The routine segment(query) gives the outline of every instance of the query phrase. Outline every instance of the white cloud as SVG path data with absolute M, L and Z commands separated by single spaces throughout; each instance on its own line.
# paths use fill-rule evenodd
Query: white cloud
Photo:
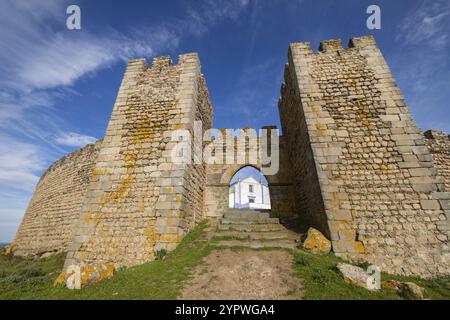
M 404 19 L 400 21 L 397 38 L 399 44 L 392 65 L 393 70 L 397 72 L 396 77 L 405 94 L 408 105 L 412 111 L 419 126 L 424 130 L 432 129 L 450 132 L 449 122 L 441 119 L 447 119 L 448 92 L 450 91 L 450 84 L 448 80 L 450 76 L 448 53 L 450 34 L 450 3 L 446 0 L 438 0 L 436 1 L 422 1 L 421 5 L 407 12 Z
M 0 187 L 7 187 L 8 189 L 12 189 L 26 191 L 32 191 L 39 178 L 38 173 L 43 170 L 48 159 L 38 146 L 31 144 L 21 142 L 9 136 L 2 136 L 0 139 Z
M 214 26 L 227 19 L 233 19 L 235 22 L 242 12 L 248 8 L 250 0 L 230 0 L 226 1 L 204 0 L 202 1 L 191 2 L 196 6 L 187 6 L 187 15 L 185 19 L 177 22 L 176 24 L 178 32 L 186 32 L 194 34 L 196 36 L 201 36 L 208 32 Z
M 138 31 L 134 30 L 124 33 L 109 29 L 95 35 L 87 31 L 69 31 L 65 29 L 65 11 L 68 1 L 50 0 L 44 2 L 20 0 L 7 0 L 0 3 L 0 43 L 5 44 L 0 51 L 0 113 L 0 132 L 14 133 L 40 143 L 44 142 L 48 146 L 60 152 L 64 151 L 54 143 L 52 137 L 59 133 L 65 125 L 64 120 L 56 115 L 54 105 L 70 93 L 69 87 L 82 77 L 120 61 L 135 57 L 145 57 L 153 54 L 162 47 L 169 48 L 178 44 L 178 37 L 164 28 L 156 27 L 151 30 L 144 28 Z
M 408 44 L 419 44 L 423 42 L 428 42 L 436 48 L 441 48 L 447 44 L 450 36 L 444 31 L 449 30 L 450 4 L 447 0 L 434 0 L 432 1 L 425 1 L 416 9 L 408 13 L 406 18 L 400 23 L 399 32 L 397 38 L 402 40 Z
M 66 132 L 68 133 L 63 133 L 55 139 L 58 144 L 73 147 L 82 147 L 88 144 L 92 144 L 96 142 L 98 140 L 97 138 L 72 132 Z

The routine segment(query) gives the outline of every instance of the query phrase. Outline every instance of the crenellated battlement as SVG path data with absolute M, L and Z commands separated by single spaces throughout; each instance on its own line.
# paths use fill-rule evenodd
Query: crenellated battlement
M 425 132 L 424 131 L 424 136 L 428 139 L 434 139 L 444 141 L 450 141 L 450 136 L 448 133 L 441 131 L 433 130 L 429 130 Z
M 341 39 L 332 39 L 321 41 L 319 45 L 318 51 L 315 52 L 312 48 L 310 42 L 306 42 L 290 43 L 290 50 L 295 50 L 296 53 L 309 54 L 331 53 L 335 53 L 339 51 L 344 50 L 363 48 L 370 46 L 376 48 L 378 48 L 375 40 L 373 36 L 363 36 L 359 37 L 354 37 L 350 39 L 347 48 L 344 47 Z

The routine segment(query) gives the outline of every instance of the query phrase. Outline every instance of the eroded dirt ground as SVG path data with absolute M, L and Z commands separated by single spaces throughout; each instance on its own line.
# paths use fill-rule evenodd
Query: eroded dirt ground
M 205 258 L 205 263 L 197 267 L 193 274 L 193 278 L 185 285 L 180 298 L 186 300 L 190 299 L 195 300 L 222 299 L 227 300 L 266 299 L 270 300 L 285 299 L 301 299 L 303 294 L 300 280 L 295 277 L 292 268 L 293 259 L 292 255 L 284 251 L 266 251 L 244 250 L 237 251 L 225 250 L 216 250 Z

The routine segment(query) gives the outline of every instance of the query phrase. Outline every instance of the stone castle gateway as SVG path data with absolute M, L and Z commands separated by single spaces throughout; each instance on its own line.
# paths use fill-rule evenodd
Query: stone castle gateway
M 430 131 L 424 134 L 417 128 L 400 91 L 374 39 L 370 36 L 352 38 L 348 48 L 344 48 L 340 40 L 322 41 L 318 52 L 314 52 L 308 43 L 294 43 L 290 45 L 278 107 L 282 126 L 280 141 L 280 169 L 277 174 L 267 176 L 273 215 L 280 217 L 298 215 L 303 224 L 317 228 L 330 239 L 336 255 L 352 260 L 363 260 L 379 265 L 383 271 L 399 274 L 412 274 L 426 277 L 450 274 L 449 228 L 450 206 L 450 137 L 440 132 Z M 168 57 L 157 57 L 149 67 L 144 59 L 129 61 L 113 110 L 104 139 L 70 154 L 54 163 L 42 177 L 37 186 L 12 246 L 16 255 L 32 255 L 53 252 L 67 252 L 66 266 L 78 265 L 89 273 L 98 270 L 99 266 L 114 268 L 137 265 L 154 259 L 158 250 L 175 248 L 187 232 L 202 220 L 219 220 L 228 206 L 228 187 L 233 174 L 247 164 L 261 169 L 259 161 L 236 165 L 220 164 L 172 164 L 170 157 L 175 142 L 171 141 L 170 132 L 179 129 L 193 130 L 195 121 L 202 121 L 203 131 L 212 127 L 212 107 L 197 53 L 180 55 L 177 65 Z M 237 137 L 226 137 L 244 145 Z

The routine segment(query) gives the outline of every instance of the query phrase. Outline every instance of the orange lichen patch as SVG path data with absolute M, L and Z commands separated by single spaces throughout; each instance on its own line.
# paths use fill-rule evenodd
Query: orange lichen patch
M 175 130 L 184 129 L 184 128 L 183 124 L 176 124 L 174 125 L 173 126 L 174 131 Z
M 359 253 L 363 254 L 366 253 L 366 249 L 363 244 L 363 243 L 359 241 L 354 241 L 356 242 L 352 242 L 351 245 L 356 252 Z
M 96 283 L 102 280 L 107 279 L 113 276 L 115 270 L 114 266 L 102 264 L 83 266 L 81 269 L 81 285 Z
M 344 228 L 346 229 L 342 228 L 344 229 L 339 230 L 339 238 L 343 240 L 351 240 L 351 241 L 355 239 L 356 235 L 356 231 L 352 230 L 354 229 Z
M 136 161 L 137 161 L 137 155 L 135 154 L 127 154 L 125 157 L 125 163 L 127 170 L 128 175 L 130 173 L 129 170 L 134 169 Z
M 113 202 L 118 203 L 122 201 L 127 192 L 133 184 L 135 180 L 134 178 L 130 176 L 126 176 L 126 177 L 120 180 L 118 190 L 111 193 L 110 192 L 109 199 Z
M 147 226 L 144 230 L 144 234 L 145 234 L 147 240 L 144 246 L 145 249 L 150 250 L 154 247 L 155 243 L 159 240 L 159 236 L 157 233 L 156 223 L 156 219 L 151 219 L 153 220 L 149 220 L 146 222 Z
M 115 271 L 115 266 L 108 264 L 98 264 L 96 265 L 88 265 L 80 267 L 80 279 L 81 285 L 85 285 L 99 282 L 99 281 L 110 278 L 114 275 Z M 75 272 L 73 271 L 69 273 L 65 270 L 54 280 L 53 284 L 56 285 L 66 284 L 70 276 L 75 275 Z
M 92 223 L 97 224 L 97 223 L 101 216 L 101 213 L 98 212 L 94 213 L 87 211 L 84 215 L 83 220 L 85 224 Z
M 357 105 L 358 109 L 357 114 L 358 117 L 361 121 L 362 125 L 369 127 L 370 125 L 370 123 L 368 119 L 369 115 L 369 111 L 364 107 L 359 104 Z
M 147 261 L 154 261 L 155 259 L 155 253 L 152 251 L 150 251 L 144 254 L 144 260 Z
M 109 234 L 108 230 L 104 227 L 103 223 L 98 223 L 97 228 L 99 230 L 99 234 L 101 237 L 105 237 L 109 236 Z
M 327 128 L 326 125 L 317 123 L 315 126 L 320 136 L 324 136 L 326 132 Z
M 65 285 L 69 276 L 64 270 L 63 272 L 61 272 L 55 280 L 54 279 L 53 285 Z
M 139 119 L 138 120 L 138 121 L 133 122 L 133 128 L 131 129 L 132 135 L 132 143 L 138 145 L 147 142 L 152 141 L 155 137 L 154 129 L 151 123 L 149 116 L 144 116 L 143 118 Z
M 312 112 L 314 112 L 317 116 L 318 110 L 318 106 L 316 104 L 312 103 L 310 106 Z
M 98 167 L 94 169 L 92 175 L 95 176 L 103 175 L 109 173 L 109 172 L 108 168 L 98 168 Z
M 160 240 L 164 242 L 171 243 L 177 243 L 181 242 L 181 236 L 178 234 L 163 234 L 162 236 L 161 234 Z
M 381 283 L 381 287 L 385 289 L 398 290 L 399 288 L 399 282 L 398 282 L 394 280 L 390 280 L 386 281 L 382 281 Z
M 168 186 L 170 187 L 165 187 L 164 189 L 164 193 L 172 193 L 174 189 L 173 188 L 172 186 Z
M 305 249 L 314 253 L 319 254 L 327 254 L 330 252 L 331 248 L 331 242 L 319 231 L 313 228 L 309 228 L 308 232 L 307 233 L 307 237 L 304 242 L 303 245 L 304 249 Z

